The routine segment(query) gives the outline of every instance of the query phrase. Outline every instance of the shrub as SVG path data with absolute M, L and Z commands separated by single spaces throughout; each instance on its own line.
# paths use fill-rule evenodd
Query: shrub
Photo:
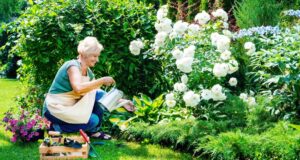
M 256 26 L 268 25 L 272 25 L 272 26 L 276 25 L 279 21 L 279 18 L 282 7 L 281 3 L 277 3 L 276 0 L 267 0 L 263 1 L 259 0 L 244 0 L 240 2 L 237 2 L 234 11 L 234 15 L 236 19 L 237 23 L 240 28 L 248 28 Z
M 203 149 L 204 153 L 202 156 L 207 156 L 207 153 L 211 158 L 218 159 L 298 159 L 299 157 L 299 132 L 292 129 L 288 127 L 288 123 L 280 122 L 273 128 L 272 128 L 267 131 L 260 134 L 248 135 L 250 134 L 241 133 L 240 131 L 234 132 L 221 133 L 217 136 L 212 136 L 208 137 L 208 141 L 205 145 L 201 144 L 198 149 Z

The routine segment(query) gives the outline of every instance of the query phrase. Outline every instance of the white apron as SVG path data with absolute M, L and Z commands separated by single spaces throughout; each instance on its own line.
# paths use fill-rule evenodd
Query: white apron
M 52 115 L 59 119 L 68 123 L 75 124 L 84 124 L 88 123 L 90 116 L 91 116 L 95 101 L 96 90 L 93 90 L 83 95 L 79 95 L 74 93 L 74 91 L 72 91 L 64 93 L 56 94 L 52 94 L 48 93 L 46 97 L 47 108 Z M 86 76 L 82 76 L 82 82 L 88 82 L 90 77 Z

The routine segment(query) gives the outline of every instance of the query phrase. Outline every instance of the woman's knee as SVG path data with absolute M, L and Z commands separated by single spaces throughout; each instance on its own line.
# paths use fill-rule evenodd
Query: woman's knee
M 105 90 L 98 89 L 96 92 L 96 101 L 100 100 L 107 92 L 103 91 Z
M 92 114 L 89 120 L 88 125 L 92 127 L 96 127 L 99 123 L 100 122 L 99 118 L 96 114 Z

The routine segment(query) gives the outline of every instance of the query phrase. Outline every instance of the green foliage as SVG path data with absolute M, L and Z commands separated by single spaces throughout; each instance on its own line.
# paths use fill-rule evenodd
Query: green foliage
M 203 150 L 205 154 L 201 155 L 204 156 L 210 155 L 209 156 L 214 159 L 288 159 L 299 159 L 299 132 L 295 131 L 288 127 L 288 124 L 282 122 L 277 124 L 274 128 L 272 128 L 267 131 L 260 134 L 248 135 L 250 134 L 241 133 L 240 131 L 223 133 L 216 136 L 212 136 L 208 137 L 208 143 L 199 145 L 199 150 Z
M 276 0 L 267 0 L 263 1 L 259 0 L 244 0 L 240 2 L 237 2 L 234 11 L 234 15 L 236 19 L 237 23 L 240 28 L 248 28 L 256 26 L 260 26 L 265 25 L 265 26 L 270 25 L 274 26 L 275 25 L 279 22 L 279 19 L 280 13 L 282 9 L 282 5 L 281 3 L 277 3 Z
M 203 10 L 208 10 L 208 0 L 201 0 L 201 3 L 199 9 L 200 7 L 200 11 L 199 12 Z
M 300 5 L 300 1 L 298 0 L 278 0 L 276 1 L 282 3 L 285 9 L 298 9 Z
M 300 63 L 299 49 L 300 45 L 299 40 L 299 26 L 297 25 L 290 29 L 283 29 L 280 34 L 269 37 L 261 37 L 258 42 L 261 46 L 261 50 L 256 52 L 250 56 L 250 70 L 248 75 L 251 80 L 253 84 L 260 84 L 256 86 L 257 90 L 263 94 L 274 100 L 271 106 L 271 112 L 279 117 L 287 119 L 291 119 L 295 118 L 296 111 L 300 111 L 298 107 L 300 102 L 300 90 L 299 61 Z
M 1 0 L 0 3 L 0 25 L 2 21 L 3 22 L 8 22 L 12 16 L 16 16 L 20 11 L 26 4 L 26 1 L 24 0 Z
M 143 94 L 142 93 L 140 98 L 139 98 L 135 96 L 133 98 L 133 102 L 137 109 L 135 112 L 136 116 L 135 118 L 139 118 L 138 119 L 150 124 L 157 123 L 159 120 L 159 112 L 161 108 L 164 101 L 163 96 L 163 95 L 158 96 L 156 99 L 152 100 L 151 99 L 151 98 Z
M 249 109 L 249 113 L 247 115 L 247 126 L 246 131 L 249 133 L 260 133 L 264 131 L 273 126 L 274 123 L 278 121 L 277 120 L 276 115 L 272 114 L 272 110 L 273 106 L 276 106 L 275 100 L 273 99 L 269 99 L 268 97 L 264 96 L 257 96 L 257 103 L 258 105 Z
M 99 62 L 93 69 L 97 77 L 109 75 L 113 77 L 117 83 L 117 87 L 124 91 L 127 95 L 131 96 L 140 92 L 155 96 L 164 85 L 160 83 L 160 77 L 156 76 L 160 74 L 160 65 L 157 61 L 149 59 L 145 60 L 141 54 L 138 58 L 129 53 L 128 45 L 131 39 L 138 37 L 148 38 L 153 36 L 154 30 L 154 15 L 150 6 L 146 6 L 141 3 L 137 3 L 133 1 L 89 1 L 74 1 L 76 0 L 60 1 L 51 0 L 34 5 L 29 9 L 15 22 L 18 27 L 19 34 L 17 41 L 18 42 L 13 51 L 23 58 L 23 64 L 20 70 L 23 80 L 33 88 L 37 90 L 37 96 L 39 97 L 46 93 L 59 67 L 66 61 L 77 57 L 77 48 L 78 42 L 87 36 L 96 36 L 103 45 L 105 49 L 99 58 Z

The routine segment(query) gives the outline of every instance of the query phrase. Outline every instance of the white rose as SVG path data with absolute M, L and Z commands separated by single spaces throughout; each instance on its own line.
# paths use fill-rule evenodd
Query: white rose
M 217 45 L 217 41 L 220 35 L 219 33 L 215 32 L 211 34 L 211 41 L 213 46 L 216 46 Z
M 177 21 L 174 25 L 173 31 L 176 32 L 180 35 L 184 34 L 184 32 L 188 29 L 188 25 L 190 25 L 186 22 L 184 22 L 180 20 L 178 21 Z
M 184 52 L 183 57 L 194 57 L 194 55 L 196 47 L 193 45 L 189 46 L 189 47 L 184 49 Z
M 179 70 L 185 73 L 189 73 L 193 70 L 192 69 L 193 58 L 189 57 L 186 57 L 176 60 L 176 65 Z
M 256 101 L 254 97 L 248 97 L 247 102 L 249 106 L 253 106 L 256 105 Z
M 175 59 L 179 59 L 183 57 L 183 53 L 180 49 L 176 48 L 176 49 L 172 51 L 172 54 Z
M 227 51 L 222 52 L 220 57 L 222 60 L 226 60 L 230 59 L 231 55 L 231 52 L 229 50 L 225 50 Z
M 190 24 L 188 27 L 188 33 L 191 35 L 197 34 L 199 32 L 200 28 L 200 26 L 196 24 Z
M 187 84 L 188 80 L 188 78 L 186 74 L 185 74 L 181 76 L 181 81 L 182 83 Z
M 184 103 L 185 101 L 186 106 L 190 106 L 193 107 L 197 105 L 200 101 L 200 95 L 196 94 L 192 91 L 187 91 L 189 92 L 184 93 L 183 97 Z
M 213 86 L 211 90 L 212 93 L 214 94 L 218 94 L 222 93 L 222 86 L 219 84 L 217 84 Z
M 169 107 L 174 107 L 176 105 L 176 101 L 174 100 L 166 100 L 166 105 Z
M 157 18 L 158 20 L 162 19 L 167 16 L 168 12 L 168 6 L 166 5 L 162 6 L 161 6 L 157 13 Z
M 239 97 L 240 98 L 244 101 L 246 102 L 248 97 L 249 96 L 245 93 L 241 93 Z
M 235 60 L 230 60 L 228 65 L 229 67 L 228 73 L 231 74 L 237 71 L 238 69 L 238 62 Z
M 212 99 L 215 101 L 223 101 L 227 98 L 225 94 L 224 93 L 220 93 L 214 94 L 213 92 L 212 97 Z
M 204 25 L 205 24 L 210 20 L 210 16 L 207 12 L 203 11 L 202 12 L 197 14 L 194 19 L 195 21 L 201 25 Z
M 22 60 L 18 60 L 17 63 L 18 66 L 21 66 L 22 64 Z
M 172 32 L 173 29 L 171 25 L 172 25 L 172 21 L 171 20 L 167 18 L 164 18 L 159 21 L 155 23 L 155 29 L 159 32 L 164 32 L 168 33 Z
M 212 99 L 212 94 L 211 90 L 205 89 L 204 89 L 201 91 L 201 95 L 202 99 L 207 100 L 208 100 Z
M 212 12 L 212 15 L 215 17 L 219 17 L 224 21 L 228 21 L 228 16 L 226 12 L 222 9 L 217 9 L 216 11 Z
M 133 55 L 139 55 L 140 53 L 140 49 L 138 48 L 136 48 L 130 45 L 129 47 L 130 51 Z
M 140 40 L 135 40 L 131 41 L 129 48 L 131 53 L 135 55 L 139 55 L 140 53 L 140 49 L 144 48 L 144 45 L 142 41 Z
M 175 83 L 174 86 L 174 90 L 180 92 L 185 92 L 187 90 L 187 86 L 183 83 Z
M 227 75 L 229 68 L 227 64 L 225 63 L 223 63 L 219 64 L 221 63 L 216 63 L 214 66 L 213 70 L 213 74 L 217 77 L 219 78 L 221 77 L 225 77 Z
M 217 45 L 217 50 L 221 52 L 226 51 L 224 50 L 229 50 L 230 44 L 230 38 L 226 36 L 222 35 L 219 35 L 217 40 L 216 47 Z
M 167 36 L 167 33 L 163 32 L 158 32 L 160 33 L 156 34 L 155 39 L 155 45 L 158 46 L 162 46 L 163 45 L 165 40 Z
M 232 77 L 233 78 L 230 78 L 229 82 L 230 86 L 236 86 L 237 84 L 238 83 L 236 78 Z
M 175 98 L 173 93 L 170 93 L 166 95 L 166 100 L 174 100 Z
M 256 48 L 254 43 L 250 42 L 246 42 L 244 45 L 244 47 L 247 51 L 247 55 L 250 55 L 256 51 Z
M 172 41 L 175 37 L 176 38 L 180 36 L 175 32 L 171 32 L 169 36 L 169 37 Z

